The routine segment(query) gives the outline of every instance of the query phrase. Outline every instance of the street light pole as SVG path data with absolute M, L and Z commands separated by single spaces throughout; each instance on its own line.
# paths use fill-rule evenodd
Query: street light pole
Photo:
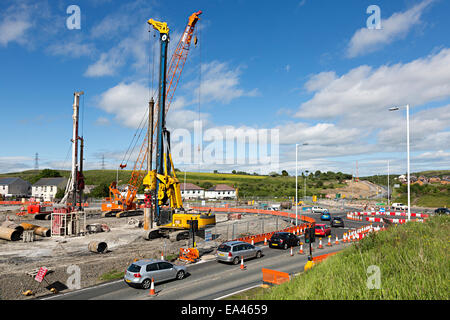
M 411 214 L 410 205 L 410 147 L 409 118 L 409 104 L 407 104 L 406 107 L 406 112 L 407 132 L 407 184 L 408 204 L 408 221 L 410 221 Z M 399 107 L 393 107 L 388 109 L 390 110 L 388 111 L 394 111 L 399 110 Z
M 296 151 L 295 149 L 296 155 L 296 190 L 295 197 L 296 205 L 295 203 L 296 219 L 296 225 L 298 225 L 298 148 L 300 145 L 301 144 L 296 144 Z M 301 145 L 305 146 L 309 144 L 308 143 L 304 143 Z
M 296 187 L 295 200 L 296 202 L 295 206 L 296 220 L 296 227 L 298 224 L 298 144 L 296 144 Z
M 388 178 L 388 182 L 387 180 L 388 184 L 387 197 L 388 209 L 390 206 L 390 188 L 389 173 L 390 175 L 389 170 L 390 172 L 389 167 L 389 159 L 387 162 L 387 168 L 388 172 L 387 176 Z
M 408 183 L 407 187 L 408 195 L 408 221 L 410 221 L 411 212 L 410 211 L 410 142 L 409 123 L 409 104 L 406 105 L 407 121 L 407 175 Z

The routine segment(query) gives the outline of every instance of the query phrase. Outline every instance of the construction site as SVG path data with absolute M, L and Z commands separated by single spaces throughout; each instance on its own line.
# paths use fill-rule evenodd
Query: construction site
M 63 290 L 90 286 L 102 281 L 102 275 L 112 272 L 120 272 L 136 259 L 164 257 L 182 264 L 197 262 L 212 252 L 221 242 L 249 235 L 276 231 L 291 225 L 291 220 L 267 215 L 202 212 L 183 204 L 179 181 L 175 173 L 170 146 L 170 134 L 166 127 L 166 118 L 186 61 L 191 43 L 197 43 L 197 38 L 193 37 L 195 26 L 202 12 L 198 11 L 192 14 L 171 58 L 168 57 L 169 28 L 166 23 L 150 19 L 147 24 L 158 33 L 160 46 L 158 95 L 149 101 L 146 122 L 147 131 L 125 192 L 119 191 L 116 181 L 112 181 L 109 188 L 110 196 L 105 199 L 100 207 L 85 207 L 82 201 L 84 185 L 83 172 L 83 147 L 85 137 L 79 135 L 79 104 L 83 91 L 74 92 L 73 98 L 72 165 L 71 176 L 67 183 L 63 198 L 58 202 L 45 203 L 30 199 L 21 204 L 3 207 L 0 216 L 1 225 L 0 230 L 0 299 L 20 299 L 58 292 Z M 74 288 L 66 285 L 71 265 L 79 268 L 81 279 Z M 142 184 L 146 187 L 144 205 L 138 206 L 136 200 L 137 191 Z M 47 270 L 40 282 L 34 280 L 43 267 Z
M 147 61 L 150 79 L 156 78 L 158 84 L 143 108 L 145 113 L 128 148 L 121 162 L 115 164 L 117 178 L 108 182 L 108 196 L 86 203 L 85 144 L 91 138 L 80 130 L 80 100 L 90 89 L 77 90 L 67 97 L 67 108 L 72 110 L 72 127 L 67 132 L 71 154 L 70 176 L 64 183 L 62 197 L 55 197 L 57 185 L 42 185 L 40 190 L 56 190 L 49 201 L 44 197 L 24 197 L 19 201 L 0 201 L 0 300 L 26 300 L 43 298 L 123 279 L 130 265 L 142 259 L 153 259 L 181 266 L 199 265 L 216 259 L 217 248 L 225 242 L 235 240 L 261 246 L 255 258 L 266 255 L 268 263 L 282 263 L 288 254 L 262 252 L 262 247 L 275 232 L 288 233 L 296 238 L 297 244 L 291 246 L 290 257 L 295 257 L 292 246 L 298 246 L 298 257 L 304 254 L 300 236 L 307 237 L 304 232 L 308 228 L 308 241 L 314 238 L 317 226 L 323 229 L 324 244 L 328 239 L 327 256 L 332 255 L 352 242 L 359 241 L 365 236 L 396 224 L 406 223 L 407 209 L 409 221 L 411 215 L 408 197 L 408 207 L 398 202 L 399 212 L 390 212 L 389 170 L 387 188 L 368 181 L 360 181 L 356 162 L 356 180 L 342 174 L 332 182 L 327 176 L 326 183 L 315 183 L 313 195 L 307 197 L 307 175 L 302 177 L 304 197 L 299 202 L 297 162 L 296 157 L 295 195 L 273 196 L 270 200 L 249 196 L 240 198 L 240 189 L 224 177 L 217 184 L 207 180 L 203 188 L 186 181 L 186 171 L 183 184 L 177 160 L 172 151 L 171 136 L 167 123 L 171 118 L 171 106 L 181 85 L 182 73 L 192 51 L 198 43 L 197 23 L 202 17 L 202 10 L 190 14 L 179 39 L 170 39 L 177 34 L 168 23 L 151 19 L 142 22 L 149 28 L 149 41 L 156 41 L 157 49 L 152 61 Z M 125 182 L 119 179 L 119 172 L 127 167 L 130 173 Z M 323 248 L 321 233 L 320 246 L 313 248 L 309 241 L 310 257 L 308 263 L 313 263 L 312 251 Z M 280 193 L 293 187 L 293 181 L 279 182 L 284 188 Z M 331 230 L 335 217 L 345 228 Z M 412 213 L 415 218 L 429 218 L 428 214 Z M 236 269 L 223 271 L 232 278 Z M 265 181 L 261 179 L 258 185 L 262 190 Z M 403 217 L 399 219 L 386 218 L 390 215 Z M 243 255 L 240 270 L 245 270 Z M 316 193 L 319 188 L 322 192 L 319 200 Z M 281 176 L 290 176 L 284 169 Z M 219 288 L 216 295 L 227 290 Z M 116 146 L 122 150 L 127 146 Z M 169 40 L 174 45 L 169 48 Z

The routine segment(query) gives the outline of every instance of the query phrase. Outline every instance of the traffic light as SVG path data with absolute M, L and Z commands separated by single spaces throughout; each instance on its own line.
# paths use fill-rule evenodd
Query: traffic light
M 315 229 L 313 228 L 307 228 L 305 231 L 305 243 L 311 243 L 315 242 Z

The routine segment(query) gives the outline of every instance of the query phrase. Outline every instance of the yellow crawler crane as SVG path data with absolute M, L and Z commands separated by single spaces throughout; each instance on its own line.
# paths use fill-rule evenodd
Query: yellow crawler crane
M 166 99 L 168 95 L 172 100 L 171 89 L 177 86 L 172 80 L 167 84 L 170 87 L 166 90 L 166 80 L 167 48 L 169 40 L 169 29 L 166 22 L 159 22 L 151 19 L 147 22 L 160 32 L 160 43 L 161 47 L 160 60 L 159 87 L 156 128 L 156 170 L 149 170 L 143 181 L 148 205 L 154 208 L 154 218 L 157 227 L 149 230 L 148 239 L 164 236 L 168 237 L 172 240 L 180 240 L 188 237 L 190 229 L 202 235 L 206 227 L 216 225 L 215 214 L 207 213 L 192 212 L 184 210 L 181 195 L 180 184 L 175 172 L 170 149 L 170 133 L 166 128 Z M 181 72 L 179 67 L 184 65 L 195 25 L 202 11 L 198 11 L 190 16 L 188 24 L 175 52 L 171 62 L 178 67 L 170 66 L 168 74 L 170 79 L 179 80 L 172 73 Z M 153 146 L 149 144 L 148 153 L 152 152 Z M 149 154 L 149 160 L 153 155 Z

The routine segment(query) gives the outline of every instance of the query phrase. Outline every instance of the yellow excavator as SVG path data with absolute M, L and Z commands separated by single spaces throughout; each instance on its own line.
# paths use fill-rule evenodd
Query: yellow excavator
M 167 109 L 166 102 L 167 96 L 171 99 L 179 78 L 171 77 L 172 73 L 178 68 L 171 65 L 179 66 L 184 64 L 192 37 L 194 28 L 199 16 L 202 12 L 198 11 L 190 16 L 187 26 L 171 61 L 169 72 L 170 81 L 166 84 L 167 51 L 169 39 L 169 29 L 166 23 L 151 19 L 147 22 L 160 33 L 160 63 L 156 131 L 156 145 L 155 170 L 149 170 L 143 180 L 146 198 L 146 205 L 154 210 L 154 215 L 150 213 L 156 224 L 156 228 L 151 227 L 148 234 L 148 239 L 160 237 L 168 237 L 172 240 L 179 240 L 187 238 L 190 230 L 201 236 L 205 229 L 216 224 L 215 215 L 209 212 L 205 213 L 186 211 L 183 206 L 179 181 L 175 172 L 170 149 L 170 133 L 166 128 L 166 117 Z M 151 164 L 153 146 L 150 142 L 148 149 Z M 153 128 L 153 123 L 149 127 Z

